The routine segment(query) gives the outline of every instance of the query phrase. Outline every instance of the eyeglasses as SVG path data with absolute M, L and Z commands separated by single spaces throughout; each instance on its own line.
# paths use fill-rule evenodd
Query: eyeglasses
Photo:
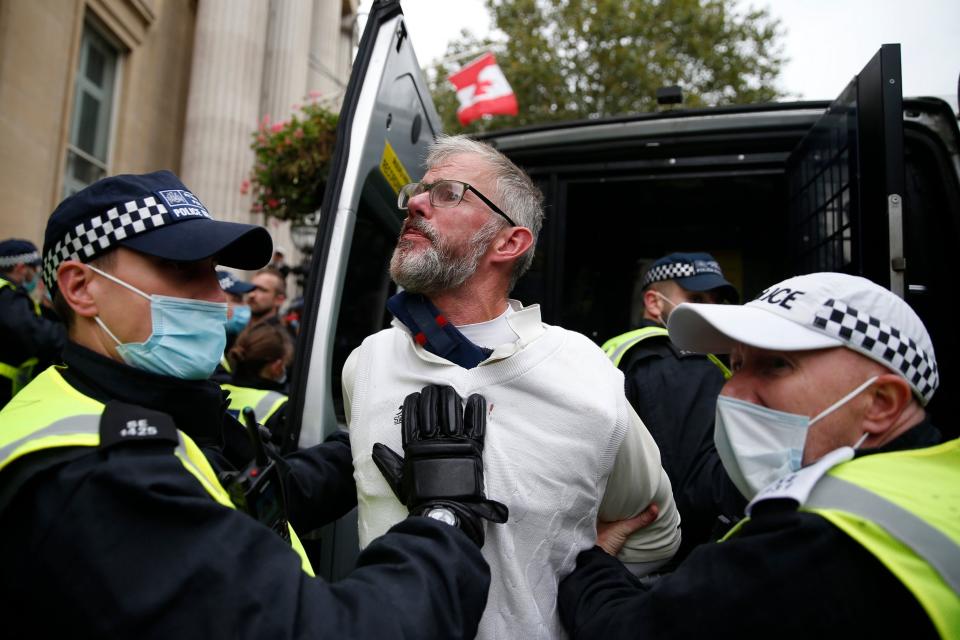
M 438 208 L 451 208 L 459 205 L 467 191 L 471 191 L 493 211 L 501 216 L 509 222 L 511 226 L 519 226 L 488 198 L 470 184 L 454 180 L 440 180 L 433 183 L 425 183 L 421 182 L 408 184 L 401 188 L 398 198 L 398 209 L 407 210 L 410 199 L 427 191 L 431 205 Z

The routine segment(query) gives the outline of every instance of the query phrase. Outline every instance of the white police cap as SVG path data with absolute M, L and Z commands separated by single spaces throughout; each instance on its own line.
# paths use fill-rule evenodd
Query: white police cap
M 728 353 L 736 343 L 769 350 L 782 351 L 810 350 L 842 346 L 854 350 L 900 374 L 911 386 L 924 405 L 929 401 L 940 382 L 932 341 L 922 321 L 907 303 L 888 290 L 864 278 L 840 273 L 814 273 L 794 277 L 769 287 L 751 302 L 741 305 L 681 304 L 669 315 L 668 328 L 672 340 L 682 349 L 708 353 Z

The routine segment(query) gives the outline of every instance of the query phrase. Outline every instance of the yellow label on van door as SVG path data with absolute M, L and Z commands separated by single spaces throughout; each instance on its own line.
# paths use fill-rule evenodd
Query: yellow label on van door
M 386 179 L 395 193 L 399 194 L 400 189 L 413 181 L 404 166 L 388 141 L 385 141 L 385 145 L 380 164 L 380 171 Z

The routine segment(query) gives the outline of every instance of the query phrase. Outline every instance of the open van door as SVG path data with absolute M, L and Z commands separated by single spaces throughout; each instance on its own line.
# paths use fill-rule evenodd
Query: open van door
M 794 273 L 837 271 L 863 275 L 903 297 L 905 293 L 903 235 L 904 164 L 900 45 L 884 45 L 835 100 L 790 156 L 787 166 L 789 210 Z
M 346 422 L 340 387 L 341 369 L 348 355 L 367 336 L 387 326 L 386 298 L 392 293 L 387 267 L 404 217 L 396 204 L 400 187 L 422 177 L 426 147 L 440 131 L 440 122 L 410 42 L 399 1 L 376 1 L 371 8 L 340 113 L 336 144 L 306 286 L 304 314 L 296 347 L 297 356 L 293 370 L 285 450 L 315 445 Z M 325 528 L 320 538 L 306 543 L 320 573 L 329 579 L 337 579 L 351 569 L 358 551 L 355 516 L 348 516 Z
M 904 298 L 924 321 L 935 346 L 942 390 L 927 408 L 936 423 L 944 404 L 939 426 L 949 436 L 960 436 L 948 404 L 960 381 L 960 336 L 955 328 L 956 283 L 951 266 L 960 245 L 960 136 L 956 116 L 944 101 L 930 98 L 902 99 L 899 44 L 883 45 L 796 147 L 786 164 L 792 272 L 841 271 L 866 277 Z

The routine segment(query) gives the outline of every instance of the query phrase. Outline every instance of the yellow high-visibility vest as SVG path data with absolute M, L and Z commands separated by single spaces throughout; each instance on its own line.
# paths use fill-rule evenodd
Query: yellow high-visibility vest
M 860 544 L 883 564 L 913 594 L 943 638 L 960 639 L 960 438 L 934 447 L 870 455 L 839 464 L 819 478 L 800 509 L 821 516 Z M 723 540 L 735 537 L 749 518 L 745 518 Z
M 613 362 L 618 367 L 624 356 L 630 349 L 646 339 L 654 337 L 669 337 L 666 329 L 662 327 L 644 327 L 620 335 L 610 339 L 603 344 L 601 348 Z M 725 379 L 730 379 L 732 373 L 721 360 L 712 354 L 703 354 L 720 369 Z
M 246 406 L 250 406 L 254 411 L 258 421 L 263 424 L 288 400 L 287 396 L 278 392 L 247 387 L 241 387 L 230 384 L 221 384 L 221 388 L 230 392 L 228 410 L 240 412 Z
M 100 421 L 105 405 L 79 392 L 63 379 L 56 367 L 49 367 L 30 383 L 0 411 L 0 475 L 7 465 L 34 452 L 61 447 L 98 447 L 100 443 Z M 173 452 L 185 468 L 200 484 L 213 500 L 226 508 L 236 508 L 204 454 L 188 435 L 177 429 L 178 443 Z M 315 576 L 303 546 L 293 528 L 288 524 L 291 545 L 300 558 L 303 571 L 309 575 Z
M 11 382 L 11 395 L 14 396 L 30 382 L 34 368 L 38 362 L 37 357 L 31 357 L 18 364 L 13 364 L 0 362 L 0 377 L 8 378 Z M 9 287 L 15 290 L 17 286 L 3 278 L 0 278 L 0 288 Z M 40 316 L 40 308 L 34 300 L 33 304 L 36 315 Z

